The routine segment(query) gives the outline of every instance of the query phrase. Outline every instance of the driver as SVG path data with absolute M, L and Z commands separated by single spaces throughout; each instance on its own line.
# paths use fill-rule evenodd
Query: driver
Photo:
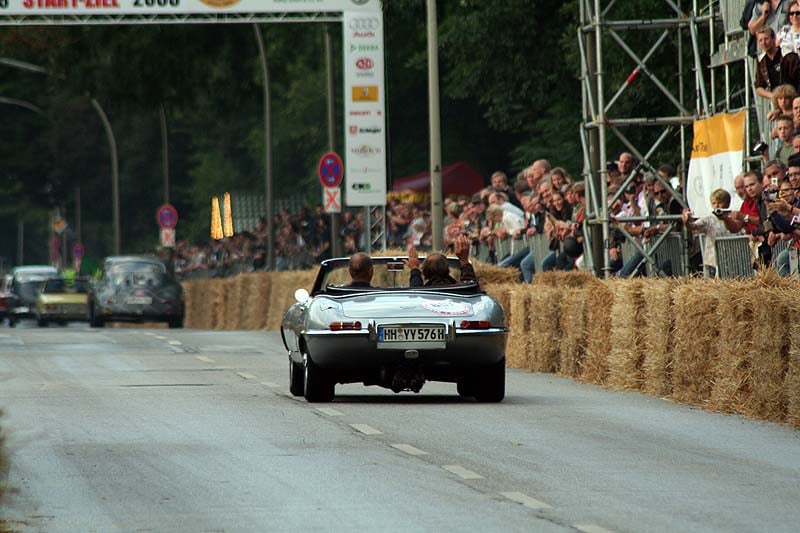
M 349 271 L 352 281 L 346 287 L 364 288 L 371 287 L 371 281 L 373 274 L 373 265 L 371 257 L 367 254 L 362 252 L 354 253 L 350 258 L 349 267 Z
M 449 264 L 444 254 L 436 252 L 429 254 L 424 261 L 420 269 L 419 255 L 415 247 L 411 246 L 408 252 L 408 258 L 405 262 L 411 271 L 409 284 L 411 287 L 453 285 L 459 283 L 449 273 Z M 461 272 L 460 283 L 474 282 L 478 286 L 476 274 L 469 260 L 470 241 L 465 235 L 459 235 L 454 242 L 454 252 L 459 259 Z M 423 274 L 426 280 L 423 285 Z

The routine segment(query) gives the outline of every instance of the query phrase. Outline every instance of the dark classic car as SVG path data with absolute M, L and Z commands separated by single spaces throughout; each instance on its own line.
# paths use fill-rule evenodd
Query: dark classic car
M 147 256 L 109 256 L 104 261 L 101 277 L 94 282 L 89 294 L 89 319 L 92 327 L 103 327 L 105 323 L 114 321 L 145 322 L 160 321 L 167 322 L 170 328 L 183 327 L 184 307 L 182 287 L 173 274 L 167 271 L 166 265 L 158 258 Z
M 7 302 L 7 311 L 9 326 L 14 327 L 19 320 L 27 318 L 34 318 L 38 292 L 46 281 L 60 276 L 56 267 L 45 265 L 16 266 L 12 271 Z
M 455 382 L 459 395 L 487 402 L 500 402 L 505 396 L 505 349 L 508 330 L 504 313 L 497 301 L 480 290 L 474 282 L 432 287 L 409 287 L 409 273 L 401 258 L 374 258 L 373 288 L 349 288 L 348 258 L 341 258 L 322 261 L 311 295 L 303 288 L 295 292 L 297 302 L 290 307 L 282 320 L 281 335 L 289 356 L 290 393 L 313 402 L 328 402 L 334 398 L 336 383 L 359 383 L 382 386 L 395 392 L 410 391 L 419 392 L 426 381 Z M 458 280 L 458 259 L 448 259 L 453 277 Z

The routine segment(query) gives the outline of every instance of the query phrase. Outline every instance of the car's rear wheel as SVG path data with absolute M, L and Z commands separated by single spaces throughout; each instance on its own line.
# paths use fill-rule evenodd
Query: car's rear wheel
M 503 400 L 505 395 L 505 376 L 506 372 L 504 356 L 499 362 L 484 369 L 476 377 L 474 396 L 478 402 L 499 402 Z
M 312 361 L 310 357 L 306 356 L 305 360 L 304 373 L 303 393 L 307 401 L 312 402 L 331 402 L 335 394 L 335 385 L 333 381 L 329 379 L 324 370 L 320 368 Z
M 290 383 L 289 388 L 292 395 L 297 396 L 302 396 L 304 393 L 304 382 L 305 378 L 304 373 L 304 369 L 302 365 L 294 362 L 290 358 L 289 363 L 289 379 Z
M 457 382 L 457 391 L 460 397 L 475 397 L 475 379 L 471 376 L 465 376 L 460 378 Z

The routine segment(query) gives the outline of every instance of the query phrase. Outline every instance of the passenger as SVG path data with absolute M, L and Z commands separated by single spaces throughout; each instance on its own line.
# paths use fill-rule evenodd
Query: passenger
M 366 288 L 372 287 L 371 282 L 373 275 L 373 265 L 371 257 L 367 254 L 362 252 L 357 252 L 351 256 L 349 264 L 349 272 L 352 279 L 351 283 L 344 287 Z
M 473 268 L 469 261 L 470 240 L 466 236 L 462 235 L 456 238 L 454 242 L 454 252 L 459 259 L 461 272 L 460 282 L 454 279 L 449 272 L 449 264 L 444 254 L 435 252 L 428 255 L 420 269 L 419 256 L 416 248 L 410 247 L 406 264 L 411 271 L 409 285 L 413 287 L 428 286 L 441 286 L 472 282 L 479 285 Z M 423 284 L 423 274 L 426 280 Z

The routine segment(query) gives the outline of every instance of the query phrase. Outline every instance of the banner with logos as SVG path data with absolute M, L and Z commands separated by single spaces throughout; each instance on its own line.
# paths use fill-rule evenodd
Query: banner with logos
M 694 136 L 686 190 L 687 200 L 695 216 L 701 217 L 711 215 L 710 194 L 718 188 L 726 189 L 732 196 L 732 208 L 736 208 L 741 204 L 733 185 L 735 176 L 742 172 L 745 146 L 745 110 L 734 114 L 721 114 L 694 122 Z
M 385 204 L 387 191 L 386 162 L 385 103 L 383 37 L 383 22 L 382 12 L 344 12 L 343 27 L 345 126 L 345 172 L 344 201 L 346 206 L 372 206 Z
M 380 0 L 192 0 L 0 0 L 0 18 L 4 15 L 69 15 L 80 16 L 103 15 L 129 15 L 222 14 L 265 13 L 339 12 L 350 11 L 381 12 Z

